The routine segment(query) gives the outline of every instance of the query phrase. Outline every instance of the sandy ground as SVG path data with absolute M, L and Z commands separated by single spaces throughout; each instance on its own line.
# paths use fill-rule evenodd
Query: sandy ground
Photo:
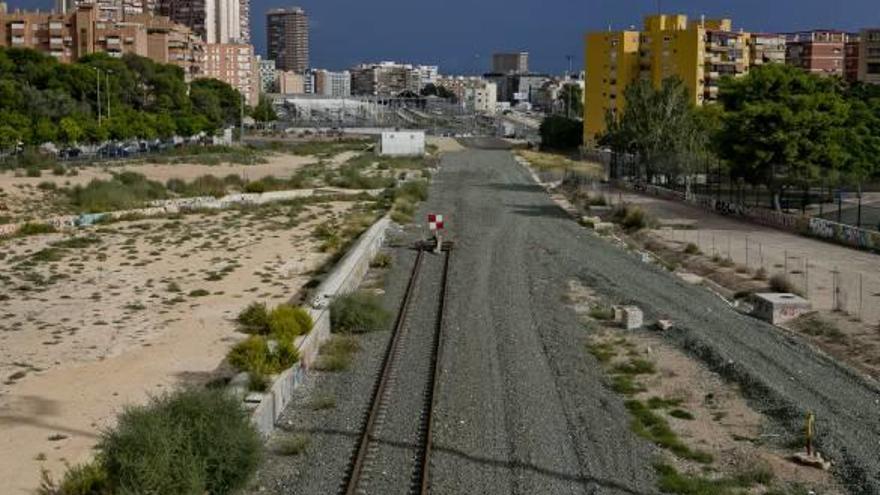
M 700 363 L 649 332 L 628 332 L 611 323 L 605 323 L 594 320 L 587 315 L 594 304 L 607 304 L 594 295 L 592 290 L 572 280 L 569 285 L 569 300 L 575 310 L 590 328 L 592 344 L 601 344 L 613 354 L 604 367 L 609 370 L 632 359 L 642 359 L 654 364 L 657 372 L 639 376 L 637 380 L 646 390 L 631 397 L 644 402 L 654 397 L 677 401 L 677 405 L 653 410 L 666 420 L 672 429 L 689 448 L 711 454 L 714 460 L 709 466 L 683 460 L 667 452 L 663 461 L 673 464 L 678 471 L 704 476 L 731 475 L 760 467 L 767 468 L 774 473 L 773 488 L 779 489 L 795 484 L 826 494 L 841 494 L 845 492 L 835 483 L 829 473 L 793 463 L 788 458 L 793 452 L 782 448 L 778 445 L 786 440 L 770 428 L 768 419 L 751 408 L 736 387 L 727 383 Z M 669 414 L 673 409 L 691 414 L 691 418 L 679 418 Z M 764 486 L 761 490 L 754 487 L 746 493 L 765 493 L 771 486 Z
M 302 210 L 283 205 L 209 215 L 112 224 L 77 233 L 81 236 L 94 233 L 100 242 L 85 247 L 65 248 L 59 261 L 39 261 L 36 253 L 67 237 L 57 234 L 12 240 L 3 243 L 0 264 L 0 396 L 0 479 L 4 480 L 3 494 L 31 493 L 38 483 L 41 466 L 59 474 L 65 464 L 87 461 L 98 434 L 126 404 L 143 402 L 147 396 L 181 384 L 211 380 L 229 347 L 242 336 L 234 331 L 233 317 L 254 299 L 276 304 L 293 296 L 329 255 L 318 251 L 311 233 L 315 225 L 334 219 L 354 207 L 354 203 L 313 204 Z M 201 297 L 191 291 L 202 289 L 209 294 Z M 280 171 L 269 164 L 262 171 Z M 295 227 L 287 223 L 290 218 L 297 218 Z
M 662 222 L 671 225 L 656 232 L 665 239 L 683 244 L 693 243 L 710 256 L 716 254 L 755 270 L 763 266 L 769 275 L 788 272 L 789 279 L 804 291 L 817 309 L 830 310 L 834 305 L 834 273 L 838 271 L 840 309 L 855 317 L 859 317 L 867 324 L 876 325 L 880 319 L 880 256 L 873 254 L 713 214 L 686 204 L 641 195 L 623 194 L 622 198 L 626 201 L 642 205 Z M 622 197 L 610 194 L 609 198 L 616 202 Z
M 95 179 L 105 180 L 111 178 L 113 173 L 128 171 L 140 173 L 149 179 L 164 182 L 173 178 L 189 181 L 204 175 L 212 175 L 220 178 L 230 175 L 238 175 L 247 180 L 253 180 L 268 176 L 288 178 L 304 166 L 318 162 L 317 158 L 309 156 L 299 156 L 275 153 L 265 157 L 267 163 L 249 165 L 233 164 L 204 165 L 196 164 L 117 164 L 80 167 L 76 176 L 53 176 L 50 171 L 44 171 L 41 177 L 17 177 L 14 171 L 0 171 L 0 217 L 8 216 L 14 219 L 27 218 L 38 218 L 57 214 L 51 201 L 45 201 L 48 192 L 38 187 L 41 183 L 51 183 L 60 188 L 86 184 Z M 334 164 L 341 163 L 358 154 L 355 152 L 345 152 L 337 155 L 330 161 Z

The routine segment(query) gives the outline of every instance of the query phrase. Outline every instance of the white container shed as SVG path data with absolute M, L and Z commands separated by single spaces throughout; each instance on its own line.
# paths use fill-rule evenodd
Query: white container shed
M 425 154 L 425 131 L 387 131 L 381 133 L 378 149 L 379 154 L 385 156 L 421 156 Z

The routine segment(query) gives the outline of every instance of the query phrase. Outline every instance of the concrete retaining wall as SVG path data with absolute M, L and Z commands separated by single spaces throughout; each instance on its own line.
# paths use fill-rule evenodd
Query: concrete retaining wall
M 369 269 L 370 262 L 380 250 L 384 242 L 387 229 L 391 223 L 390 219 L 386 216 L 374 223 L 357 241 L 316 290 L 316 295 L 309 310 L 315 324 L 311 332 L 297 341 L 300 362 L 292 368 L 278 375 L 269 390 L 263 394 L 261 399 L 252 412 L 252 420 L 260 433 L 267 436 L 274 430 L 275 422 L 289 402 L 295 388 L 299 386 L 317 357 L 320 345 L 330 337 L 330 315 L 329 304 L 333 297 L 356 290 Z

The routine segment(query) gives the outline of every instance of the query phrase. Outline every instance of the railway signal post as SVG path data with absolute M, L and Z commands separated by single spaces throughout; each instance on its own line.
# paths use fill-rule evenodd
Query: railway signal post
M 434 239 L 436 243 L 435 248 L 435 253 L 440 253 L 442 249 L 442 231 L 444 227 L 443 214 L 428 214 L 428 226 L 433 235 Z

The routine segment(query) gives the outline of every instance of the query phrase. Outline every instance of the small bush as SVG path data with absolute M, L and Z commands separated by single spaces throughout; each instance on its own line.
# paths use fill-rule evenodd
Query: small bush
M 210 292 L 204 289 L 196 289 L 187 294 L 191 297 L 203 297 L 207 296 L 211 293 Z
M 765 268 L 761 267 L 756 272 L 754 276 L 755 281 L 756 280 L 767 280 L 768 274 L 767 275 L 767 270 Z
M 588 351 L 601 363 L 609 363 L 617 354 L 612 343 L 593 343 L 588 345 Z
M 647 213 L 641 207 L 629 205 L 624 205 L 616 207 L 612 214 L 612 220 L 620 225 L 627 230 L 632 231 L 636 231 L 648 227 L 650 223 L 650 219 Z
M 695 418 L 693 414 L 688 411 L 681 409 L 673 409 L 668 412 L 669 415 L 675 418 L 686 420 L 694 420 Z
M 67 172 L 64 166 L 60 164 L 57 164 L 52 167 L 52 174 L 56 176 L 64 176 Z
M 330 305 L 331 323 L 332 331 L 336 333 L 360 333 L 374 331 L 382 329 L 386 326 L 390 318 L 390 314 L 382 307 L 378 296 L 366 292 L 360 291 L 337 297 Z
M 634 358 L 625 363 L 620 363 L 614 367 L 614 371 L 621 374 L 630 375 L 635 375 L 652 374 L 656 373 L 656 367 L 652 362 L 639 358 Z
M 379 253 L 371 260 L 370 265 L 371 268 L 386 268 L 391 266 L 392 260 L 391 256 L 386 253 Z
M 240 312 L 237 318 L 237 321 L 242 330 L 251 333 L 262 334 L 264 335 L 269 333 L 269 313 L 265 303 L 253 302 Z
M 227 359 L 232 366 L 239 370 L 254 374 L 269 375 L 277 374 L 292 366 L 298 361 L 298 354 L 292 340 L 280 340 L 271 342 L 264 336 L 254 335 L 235 345 L 227 355 Z
M 33 166 L 35 167 L 28 167 L 26 170 L 26 176 L 30 178 L 37 178 L 41 177 L 42 174 L 40 168 Z
M 262 193 L 266 192 L 267 188 L 266 184 L 260 180 L 255 181 L 251 181 L 245 184 L 244 189 L 245 193 Z
M 57 229 L 53 226 L 49 224 L 37 223 L 26 223 L 21 225 L 16 235 L 23 236 L 37 235 L 57 232 Z
M 346 336 L 335 335 L 321 346 L 317 362 L 315 368 L 321 371 L 328 371 L 330 372 L 343 371 L 349 368 L 353 359 L 353 354 L 358 351 L 359 346 L 352 336 Z
M 769 285 L 770 288 L 773 292 L 784 293 L 800 294 L 799 290 L 792 282 L 786 274 L 775 274 L 770 278 Z
M 633 418 L 631 425 L 634 433 L 645 438 L 670 451 L 681 458 L 706 464 L 712 462 L 712 456 L 707 453 L 693 450 L 684 444 L 670 427 L 666 420 L 654 412 L 642 402 L 637 400 L 628 400 L 625 404 Z
M 615 316 L 615 312 L 613 307 L 605 305 L 595 305 L 590 308 L 589 315 L 593 319 L 606 321 L 613 320 Z
M 54 481 L 47 470 L 43 469 L 41 484 L 37 491 L 38 495 L 111 495 L 110 487 L 107 473 L 101 463 L 95 462 L 68 467 L 60 483 Z
M 310 439 L 306 436 L 301 434 L 290 435 L 279 440 L 274 450 L 277 454 L 285 456 L 295 456 L 304 452 L 310 443 Z
M 307 334 L 312 329 L 313 323 L 311 317 L 304 309 L 294 306 L 286 304 L 282 304 L 274 308 L 268 315 L 268 321 L 269 331 L 272 336 L 279 340 L 292 340 L 298 336 Z
M 244 487 L 259 465 L 262 447 L 260 438 L 239 400 L 220 389 L 199 389 L 191 388 L 153 398 L 147 405 L 127 408 L 118 418 L 117 426 L 103 435 L 98 449 L 114 493 L 210 494 L 231 494 Z
M 685 248 L 684 251 L 685 254 L 694 255 L 702 254 L 700 249 L 696 244 L 692 243 L 688 243 Z

